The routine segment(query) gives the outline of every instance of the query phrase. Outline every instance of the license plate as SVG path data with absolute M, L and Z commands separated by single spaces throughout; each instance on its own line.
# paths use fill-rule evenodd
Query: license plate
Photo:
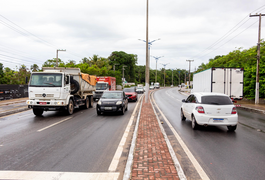
M 112 107 L 105 107 L 105 110 L 112 110 Z
M 39 102 L 40 105 L 46 105 L 48 103 L 46 102 Z
M 225 119 L 221 118 L 213 118 L 214 121 L 223 121 Z

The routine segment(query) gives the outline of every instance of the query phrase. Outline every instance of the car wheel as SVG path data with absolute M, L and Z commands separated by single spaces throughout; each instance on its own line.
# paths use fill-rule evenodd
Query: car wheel
M 67 113 L 68 115 L 72 115 L 74 110 L 74 105 L 72 99 L 71 100 L 70 98 L 69 103 L 67 107 Z
M 125 110 L 126 112 L 128 109 L 128 103 Z
M 101 112 L 99 111 L 97 111 L 97 115 L 101 115 Z
M 124 115 L 125 111 L 125 108 L 122 107 L 121 111 L 121 115 Z
M 194 116 L 192 118 L 192 129 L 194 129 L 194 130 L 198 129 L 199 125 L 198 125 Z
M 183 110 L 181 108 L 181 120 L 184 121 L 186 120 L 186 118 L 183 113 Z
M 41 109 L 34 109 L 33 107 L 33 113 L 37 116 L 42 116 L 43 112 L 43 110 Z
M 237 127 L 237 125 L 233 126 L 227 126 L 228 130 L 231 131 L 235 131 Z

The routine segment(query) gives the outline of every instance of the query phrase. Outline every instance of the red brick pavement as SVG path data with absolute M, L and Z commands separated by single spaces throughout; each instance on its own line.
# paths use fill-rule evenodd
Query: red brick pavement
M 151 106 L 150 102 L 147 103 L 143 102 L 139 124 L 138 133 L 134 155 L 133 160 L 133 164 L 131 178 L 132 180 L 141 179 L 145 180 L 152 179 L 158 179 L 179 180 L 176 168 L 175 167 L 163 135 L 160 129 L 158 122 Z

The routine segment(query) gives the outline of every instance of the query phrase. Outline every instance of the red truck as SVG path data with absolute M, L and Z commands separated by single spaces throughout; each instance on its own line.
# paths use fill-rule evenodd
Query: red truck
M 115 91 L 116 89 L 116 79 L 115 77 L 105 76 L 100 76 L 96 78 L 97 81 L 96 86 L 96 90 L 93 96 L 94 101 L 100 99 L 100 98 L 102 95 L 104 91 Z

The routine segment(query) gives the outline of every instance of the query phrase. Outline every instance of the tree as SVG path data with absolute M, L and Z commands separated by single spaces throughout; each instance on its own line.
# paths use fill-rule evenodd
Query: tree
M 34 72 L 39 71 L 39 68 L 37 64 L 32 64 L 34 65 L 31 65 L 30 69 L 32 69 L 30 70 Z
M 43 67 L 56 67 L 56 58 L 52 58 L 54 59 L 48 59 L 45 63 L 44 61 Z M 65 67 L 65 63 L 59 58 L 58 59 L 58 67 Z

